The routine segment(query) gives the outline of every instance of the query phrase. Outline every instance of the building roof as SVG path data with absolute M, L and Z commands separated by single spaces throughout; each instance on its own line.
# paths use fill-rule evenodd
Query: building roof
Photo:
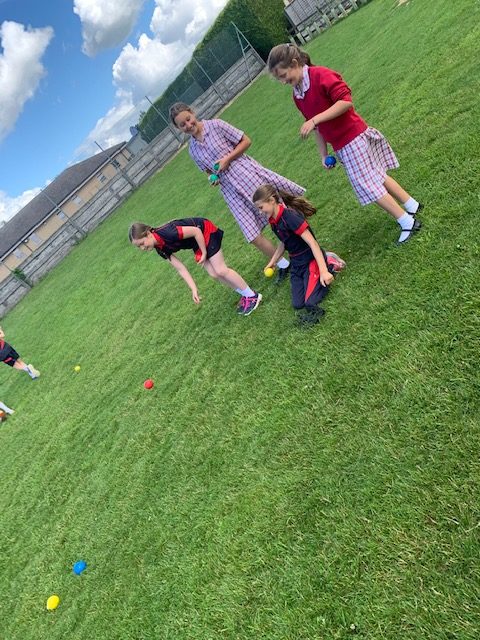
M 14 216 L 0 228 L 0 257 L 2 257 L 14 247 L 49 215 L 53 212 L 54 206 L 51 201 L 58 205 L 70 196 L 101 167 L 108 162 L 110 157 L 117 153 L 125 146 L 125 141 L 109 148 L 66 169 L 58 176 L 39 194 L 35 197 Z

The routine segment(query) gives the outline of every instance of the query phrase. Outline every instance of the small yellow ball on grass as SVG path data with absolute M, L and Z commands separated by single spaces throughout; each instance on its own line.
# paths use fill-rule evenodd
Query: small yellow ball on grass
M 274 274 L 274 269 L 270 267 L 268 267 L 264 270 L 264 274 L 267 278 L 271 278 Z
M 75 373 L 76 372 L 79 372 L 81 369 L 80 365 L 76 365 L 74 368 Z
M 47 610 L 53 610 L 57 608 L 60 602 L 60 598 L 56 595 L 55 594 L 50 596 L 47 600 L 46 606 Z

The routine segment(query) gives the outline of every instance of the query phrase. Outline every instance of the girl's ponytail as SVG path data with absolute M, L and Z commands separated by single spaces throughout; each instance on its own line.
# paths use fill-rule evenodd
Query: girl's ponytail
M 299 212 L 305 217 L 310 217 L 316 213 L 317 209 L 308 200 L 303 197 L 294 195 L 282 190 L 277 190 L 272 184 L 264 184 L 257 189 L 252 198 L 253 203 L 265 201 L 273 197 L 277 203 L 283 202 L 286 206 Z
M 282 190 L 278 190 L 278 194 L 287 207 L 295 210 L 300 212 L 304 217 L 311 217 L 316 213 L 317 209 L 305 198 L 301 196 L 297 196 L 289 193 Z

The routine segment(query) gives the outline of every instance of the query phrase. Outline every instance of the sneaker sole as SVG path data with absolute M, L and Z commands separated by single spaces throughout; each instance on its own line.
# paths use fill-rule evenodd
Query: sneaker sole
M 250 315 L 252 312 L 256 310 L 262 300 L 262 294 L 259 293 L 257 299 L 255 306 L 247 313 L 242 314 L 245 316 L 246 316 Z
M 346 262 L 333 252 L 326 252 L 327 256 L 327 266 L 332 266 L 333 270 L 337 273 L 345 269 L 347 265 Z

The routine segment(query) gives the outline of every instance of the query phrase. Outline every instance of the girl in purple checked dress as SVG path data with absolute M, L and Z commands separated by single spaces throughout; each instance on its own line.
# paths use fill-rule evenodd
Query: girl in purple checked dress
M 219 184 L 225 201 L 236 220 L 246 240 L 271 259 L 276 249 L 272 242 L 262 235 L 262 231 L 268 224 L 267 217 L 257 210 L 252 201 L 252 197 L 257 188 L 264 183 L 272 184 L 278 189 L 297 195 L 302 195 L 306 190 L 297 184 L 264 167 L 244 153 L 252 143 L 244 132 L 219 119 L 199 120 L 190 106 L 183 103 L 175 103 L 170 109 L 170 117 L 177 128 L 191 137 L 189 151 L 192 158 L 199 168 L 208 174 L 211 182 L 214 186 Z M 284 280 L 288 273 L 289 262 L 285 257 L 281 257 L 276 264 L 278 268 L 277 282 Z M 218 180 L 210 178 L 217 175 Z

